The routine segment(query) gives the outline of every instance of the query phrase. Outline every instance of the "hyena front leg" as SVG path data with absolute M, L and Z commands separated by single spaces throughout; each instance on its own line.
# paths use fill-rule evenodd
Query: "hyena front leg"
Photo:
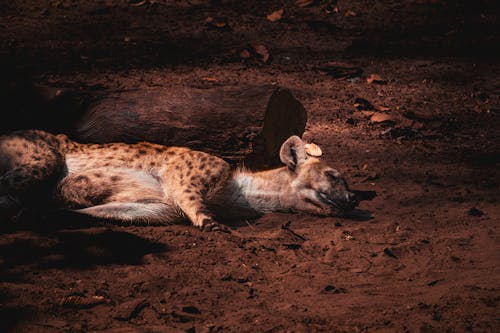
M 170 193 L 175 202 L 192 224 L 206 231 L 229 231 L 228 228 L 216 222 L 212 213 L 207 208 L 206 202 L 220 191 L 230 176 L 230 167 L 225 161 L 221 159 L 202 152 L 191 152 L 180 155 L 166 169 L 164 173 L 163 182 L 166 193 Z
M 223 228 L 215 220 L 212 214 L 208 210 L 205 204 L 202 196 L 198 193 L 180 193 L 176 195 L 176 202 L 182 211 L 191 222 L 195 226 L 196 226 L 205 231 L 213 231 L 220 230 Z

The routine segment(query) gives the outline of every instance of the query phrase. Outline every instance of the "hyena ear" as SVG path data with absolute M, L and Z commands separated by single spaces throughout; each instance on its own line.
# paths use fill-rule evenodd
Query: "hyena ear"
M 305 149 L 305 145 L 303 141 L 297 136 L 292 136 L 286 140 L 282 145 L 280 151 L 280 158 L 283 163 L 291 170 L 295 170 L 297 166 L 298 166 L 307 160 L 307 155 Z

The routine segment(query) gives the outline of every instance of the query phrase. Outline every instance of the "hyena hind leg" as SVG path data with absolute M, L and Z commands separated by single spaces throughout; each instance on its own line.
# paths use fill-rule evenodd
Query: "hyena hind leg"
M 33 192 L 39 193 L 42 190 L 48 190 L 53 188 L 64 171 L 65 162 L 62 154 L 57 145 L 57 140 L 53 135 L 41 133 L 38 131 L 19 131 L 12 134 L 0 137 L 0 195 L 7 194 L 13 194 L 30 197 Z

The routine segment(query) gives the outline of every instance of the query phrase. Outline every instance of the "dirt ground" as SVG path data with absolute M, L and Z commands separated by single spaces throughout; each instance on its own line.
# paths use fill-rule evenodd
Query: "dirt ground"
M 189 225 L 157 227 L 121 226 L 95 223 L 67 214 L 35 216 L 13 223 L 2 222 L 0 244 L 0 332 L 500 332 L 499 146 L 500 120 L 499 15 L 494 1 L 411 0 L 399 1 L 220 1 L 17 0 L 0 2 L 0 50 L 4 87 L 11 87 L 21 78 L 43 85 L 110 91 L 165 86 L 209 87 L 275 83 L 288 87 L 306 108 L 309 118 L 304 138 L 323 147 L 324 158 L 345 175 L 354 189 L 377 192 L 374 198 L 359 204 L 366 217 L 322 218 L 306 215 L 274 214 L 232 225 L 233 234 L 202 232 Z M 48 120 L 43 113 L 26 120 L 24 110 L 35 103 L 21 93 L 4 97 L 3 118 L 11 114 L 13 127 L 34 126 Z

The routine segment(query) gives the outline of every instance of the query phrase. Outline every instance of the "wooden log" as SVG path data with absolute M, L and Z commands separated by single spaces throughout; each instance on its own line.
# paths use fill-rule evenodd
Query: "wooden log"
M 185 88 L 165 88 L 161 87 L 143 90 L 113 93 L 92 103 L 77 122 L 70 135 L 78 141 L 99 143 L 148 141 L 168 145 L 184 146 L 214 154 L 223 158 L 233 164 L 242 164 L 253 169 L 265 169 L 279 165 L 279 147 L 291 135 L 303 136 L 307 119 L 306 111 L 301 103 L 295 99 L 289 90 L 283 87 L 267 85 L 267 86 L 250 87 L 201 89 Z

